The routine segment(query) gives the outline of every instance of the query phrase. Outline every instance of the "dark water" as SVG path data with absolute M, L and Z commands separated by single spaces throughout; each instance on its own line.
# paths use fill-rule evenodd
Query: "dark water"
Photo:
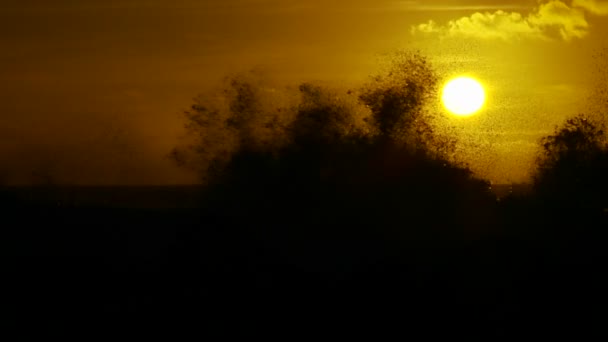
M 0 188 L 0 192 L 5 194 L 25 203 L 59 207 L 89 207 L 154 209 L 173 208 L 195 208 L 201 205 L 202 187 L 198 186 L 59 186 L 55 187 L 14 187 Z
M 346 334 L 375 326 L 392 327 L 404 338 L 422 333 L 431 336 L 481 335 L 487 338 L 579 334 L 603 321 L 606 298 L 606 230 L 585 230 L 581 220 L 559 222 L 577 233 L 547 234 L 543 226 L 554 229 L 553 224 L 526 212 L 524 203 L 514 211 L 505 205 L 494 223 L 487 226 L 488 231 L 500 232 L 463 240 L 435 239 L 408 241 L 379 226 L 363 222 L 344 225 L 322 219 L 313 225 L 302 225 L 303 218 L 283 217 L 265 220 L 278 214 L 270 211 L 247 217 L 210 212 L 198 187 L 146 188 L 15 188 L 2 191 L 1 265 L 5 297 L 2 306 L 5 327 L 19 329 L 35 326 L 46 331 L 84 329 L 89 332 L 129 329 L 151 332 L 164 327 L 169 330 L 224 331 L 259 329 L 276 332 L 285 327 L 291 336 L 328 327 Z M 411 222 L 401 228 L 405 230 L 418 226 L 434 230 L 423 222 Z M 608 227 L 606 219 L 597 227 Z
M 0 192 L 12 197 L 20 201 L 31 204 L 36 203 L 47 206 L 66 207 L 91 207 L 155 209 L 182 208 L 199 208 L 204 200 L 203 193 L 205 188 L 195 185 L 185 185 L 183 186 L 68 186 L 46 187 L 10 187 L 0 188 Z M 518 196 L 523 196 L 531 193 L 531 186 L 524 184 L 495 184 L 490 188 L 499 200 L 513 195 Z

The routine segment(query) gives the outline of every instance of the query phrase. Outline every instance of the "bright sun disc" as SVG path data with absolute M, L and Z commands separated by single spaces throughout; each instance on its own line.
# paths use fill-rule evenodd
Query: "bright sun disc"
M 446 109 L 457 116 L 469 116 L 474 114 L 480 110 L 483 106 L 486 98 L 484 88 L 477 80 L 467 77 L 461 77 L 450 80 L 444 87 L 442 95 L 442 102 Z

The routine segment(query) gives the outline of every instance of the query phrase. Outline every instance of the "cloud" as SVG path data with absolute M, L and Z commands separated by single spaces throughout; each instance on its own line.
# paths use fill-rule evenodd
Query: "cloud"
M 526 15 L 518 12 L 508 12 L 499 10 L 492 13 L 488 12 L 483 13 L 478 12 L 466 17 L 450 21 L 446 25 L 441 25 L 432 20 L 412 27 L 412 34 L 438 35 L 442 37 L 466 37 L 484 39 L 497 39 L 506 41 L 527 39 L 548 40 L 560 39 L 566 41 L 584 38 L 589 32 L 590 26 L 586 17 L 586 11 L 599 15 L 608 14 L 608 3 L 591 0 L 574 0 L 571 6 L 562 1 L 552 0 L 543 2 L 530 13 Z
M 413 33 L 439 34 L 443 36 L 449 36 L 453 37 L 457 36 L 483 38 L 486 39 L 502 39 L 506 40 L 523 36 L 540 38 L 543 34 L 542 30 L 538 27 L 533 26 L 528 20 L 518 13 L 509 13 L 502 11 L 498 11 L 494 13 L 476 13 L 470 16 L 449 22 L 446 26 L 442 26 L 431 20 L 427 23 L 421 24 L 413 28 Z
M 572 5 L 574 7 L 582 8 L 588 11 L 593 14 L 598 15 L 608 15 L 608 1 L 590 0 L 573 0 Z

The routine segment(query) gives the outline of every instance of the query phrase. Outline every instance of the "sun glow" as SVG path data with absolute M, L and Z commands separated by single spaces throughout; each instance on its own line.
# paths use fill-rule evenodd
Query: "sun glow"
M 485 90 L 484 89 L 480 82 L 472 78 L 466 77 L 458 77 L 447 82 L 443 89 L 442 96 L 442 101 L 445 108 L 454 115 L 465 117 L 470 116 L 480 111 L 484 105 L 486 100 Z

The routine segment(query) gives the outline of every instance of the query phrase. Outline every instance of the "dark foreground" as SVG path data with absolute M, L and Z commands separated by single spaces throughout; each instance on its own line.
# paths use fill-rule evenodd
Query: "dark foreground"
M 342 334 L 379 333 L 394 329 L 402 337 L 480 335 L 487 337 L 580 336 L 602 333 L 606 320 L 608 281 L 606 275 L 607 216 L 600 212 L 596 217 L 569 215 L 557 219 L 522 200 L 497 206 L 493 221 L 481 232 L 458 236 L 446 233 L 450 226 L 433 227 L 421 219 L 411 221 L 405 229 L 423 229 L 434 233 L 405 237 L 393 230 L 375 227 L 373 223 L 320 219 L 316 224 L 303 226 L 291 215 L 267 221 L 264 217 L 281 213 L 262 213 L 245 217 L 220 214 L 201 208 L 121 208 L 105 206 L 62 206 L 22 201 L 4 193 L 1 236 L 3 295 L 3 327 L 30 330 L 73 332 L 82 329 L 90 335 L 127 328 L 147 332 L 163 331 L 232 332 L 286 331 L 286 339 L 329 328 Z

